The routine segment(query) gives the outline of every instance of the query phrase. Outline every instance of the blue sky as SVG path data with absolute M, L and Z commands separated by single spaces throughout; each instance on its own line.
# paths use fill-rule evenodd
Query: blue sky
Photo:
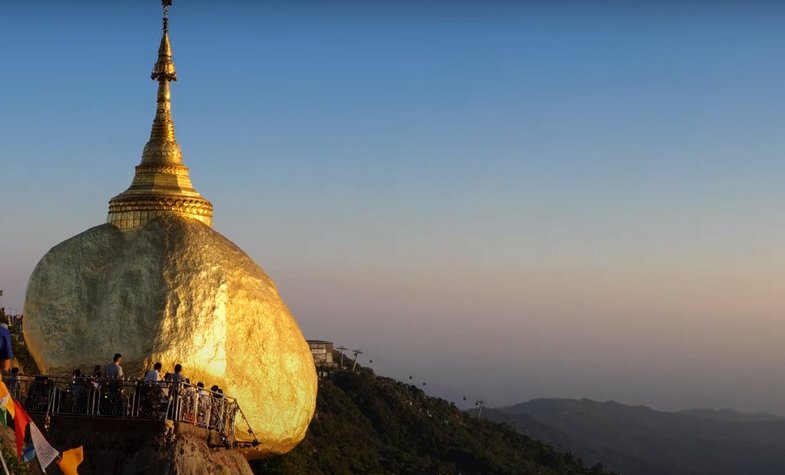
M 451 397 L 483 397 L 492 404 L 508 404 L 539 396 L 592 397 L 673 409 L 702 406 L 785 412 L 785 376 L 780 376 L 785 252 L 784 165 L 785 5 L 769 2 L 176 2 L 171 11 L 171 36 L 179 79 L 172 90 L 175 127 L 195 187 L 215 205 L 215 228 L 243 247 L 275 280 L 307 336 L 362 348 L 380 372 L 426 382 L 434 393 Z M 160 5 L 154 2 L 16 2 L 0 6 L 0 37 L 5 73 L 0 78 L 0 228 L 0 283 L 6 308 L 21 308 L 25 282 L 36 262 L 53 245 L 105 220 L 108 199 L 128 187 L 154 114 L 155 85 L 149 78 L 160 34 Z

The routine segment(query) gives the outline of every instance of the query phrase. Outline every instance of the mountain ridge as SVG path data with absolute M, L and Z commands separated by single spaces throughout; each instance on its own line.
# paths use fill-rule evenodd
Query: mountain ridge
M 516 433 L 511 427 L 471 416 L 446 400 L 428 396 L 418 387 L 374 374 L 370 369 L 358 367 L 358 371 L 339 370 L 320 380 L 317 396 L 317 411 L 304 440 L 291 452 L 285 455 L 252 462 L 253 473 L 311 474 L 398 473 L 425 474 L 433 473 L 559 475 L 602 475 L 611 473 L 598 464 L 589 467 L 571 453 L 562 453 L 526 435 Z
M 659 411 L 643 405 L 631 406 L 612 401 L 599 402 L 588 399 L 555 399 L 541 398 L 514 405 L 498 408 L 485 408 L 482 414 L 490 420 L 511 424 L 517 431 L 531 436 L 562 450 L 571 450 L 589 463 L 600 460 L 609 468 L 628 475 L 655 475 L 666 473 L 673 475 L 728 475 L 742 473 L 769 475 L 785 473 L 785 417 L 763 414 L 747 414 L 727 409 L 715 410 L 701 409 L 673 412 Z

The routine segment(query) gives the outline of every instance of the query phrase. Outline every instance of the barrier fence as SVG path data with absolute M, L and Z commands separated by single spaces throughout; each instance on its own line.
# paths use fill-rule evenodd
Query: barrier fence
M 49 376 L 7 375 L 2 378 L 13 398 L 18 401 L 28 413 L 58 415 L 133 419 L 172 420 L 220 432 L 224 440 L 232 440 L 235 432 L 235 417 L 239 409 L 236 399 L 186 383 L 158 382 L 149 382 L 141 380 L 122 380 L 99 378 L 73 378 Z

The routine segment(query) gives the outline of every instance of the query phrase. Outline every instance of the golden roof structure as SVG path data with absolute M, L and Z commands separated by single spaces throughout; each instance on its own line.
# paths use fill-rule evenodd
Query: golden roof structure
M 173 214 L 198 220 L 208 225 L 212 225 L 212 204 L 201 196 L 194 188 L 189 177 L 189 169 L 183 164 L 181 148 L 176 140 L 171 108 L 170 83 L 177 80 L 176 70 L 172 57 L 172 51 L 168 33 L 168 10 L 171 5 L 171 0 L 163 0 L 163 32 L 158 52 L 158 57 L 150 77 L 158 82 L 157 106 L 150 137 L 143 150 L 141 163 L 136 167 L 133 181 L 128 189 L 110 200 L 107 221 L 124 231 L 138 229 L 159 215 Z

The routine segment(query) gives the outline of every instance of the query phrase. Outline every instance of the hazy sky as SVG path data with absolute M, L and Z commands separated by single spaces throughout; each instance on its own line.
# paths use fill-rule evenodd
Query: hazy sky
M 785 412 L 785 5 L 781 2 L 643 2 L 403 1 L 309 2 L 177 0 L 171 12 L 171 36 L 179 79 L 172 91 L 176 131 L 195 187 L 215 205 L 215 228 L 239 245 L 272 276 L 307 337 L 362 349 L 378 372 L 412 381 L 434 394 L 501 406 L 537 397 L 590 397 L 671 409 L 718 407 Z M 154 115 L 156 85 L 149 78 L 160 36 L 160 4 L 156 1 L 38 2 L 1 2 L 0 21 L 0 280 L 5 308 L 21 310 L 26 279 L 39 259 L 56 243 L 105 221 L 108 199 L 129 187 Z

